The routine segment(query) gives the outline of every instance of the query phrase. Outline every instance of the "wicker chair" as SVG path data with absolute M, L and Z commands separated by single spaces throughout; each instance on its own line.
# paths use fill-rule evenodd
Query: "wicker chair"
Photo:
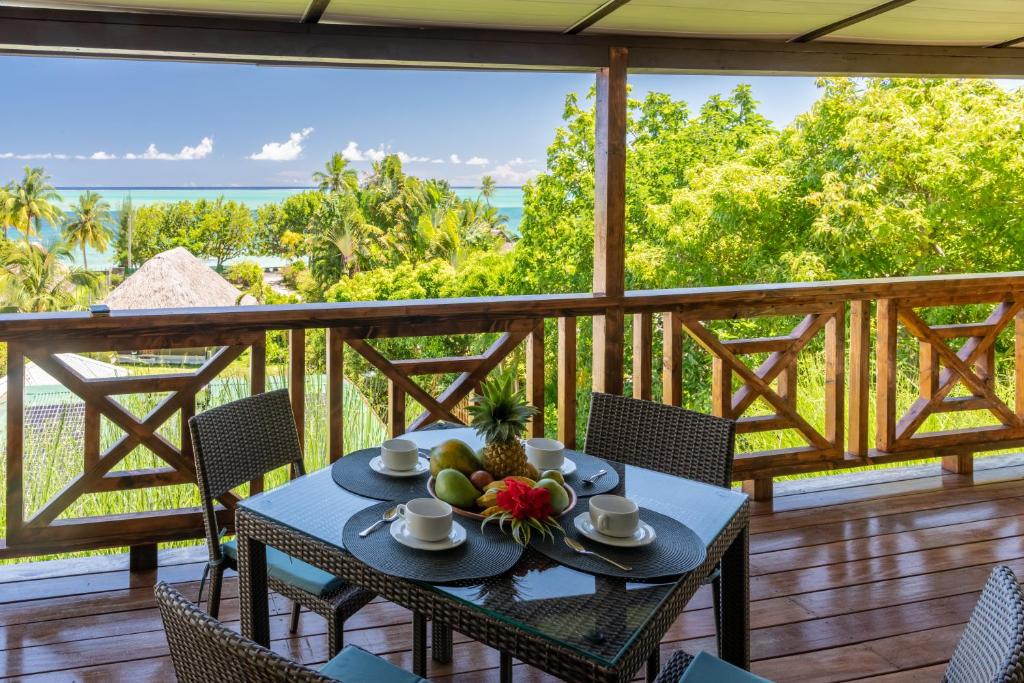
M 318 671 L 300 665 L 239 635 L 202 611 L 165 582 L 159 582 L 154 589 L 177 678 L 182 683 L 251 683 L 292 682 L 315 683 L 365 681 L 380 683 L 418 683 L 424 680 L 352 645 L 348 646 Z
M 214 508 L 214 498 L 286 464 L 295 475 L 305 474 L 297 432 L 287 390 L 278 390 L 239 400 L 207 411 L 190 419 L 189 424 L 193 443 L 210 559 L 204 574 L 211 573 L 208 610 L 215 619 L 218 615 L 222 582 L 225 569 L 237 569 L 237 549 L 233 540 L 222 544 Z M 349 585 L 341 579 L 272 548 L 267 548 L 268 586 L 294 602 L 290 632 L 297 630 L 300 605 L 324 617 L 328 624 L 329 650 L 333 657 L 342 649 L 344 621 L 375 597 L 372 593 Z
M 1024 683 L 1024 593 L 1013 572 L 1007 566 L 999 566 L 993 569 L 976 606 L 953 654 L 942 680 L 946 683 Z M 696 660 L 686 652 L 677 651 L 672 656 L 654 683 L 678 683 L 681 677 Z M 741 671 L 735 671 L 731 680 L 756 681 L 765 680 Z M 701 654 L 706 659 L 711 659 L 705 652 Z
M 732 468 L 734 451 L 735 422 L 673 406 L 621 396 L 595 392 L 592 396 L 585 447 L 585 453 L 599 457 L 725 488 L 731 487 Z M 721 592 L 720 572 L 717 568 L 707 579 L 713 588 L 716 627 L 720 626 Z M 654 653 L 648 663 L 648 680 L 653 680 L 659 669 L 658 653 Z

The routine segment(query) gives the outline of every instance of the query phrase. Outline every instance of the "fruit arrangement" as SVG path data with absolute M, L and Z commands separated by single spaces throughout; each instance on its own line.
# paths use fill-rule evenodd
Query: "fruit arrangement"
M 511 513 L 510 507 L 523 508 L 515 503 L 519 498 L 528 497 L 535 502 L 536 512 L 550 510 L 546 516 L 557 516 L 570 509 L 575 500 L 575 493 L 565 485 L 561 472 L 554 470 L 540 473 L 528 462 L 520 439 L 530 418 L 537 411 L 526 404 L 521 392 L 514 391 L 511 375 L 503 375 L 485 383 L 470 412 L 473 418 L 471 424 L 486 443 L 476 454 L 465 442 L 454 439 L 446 441 L 433 448 L 430 455 L 431 480 L 429 486 L 431 494 L 471 516 L 484 518 Z M 531 495 L 524 492 L 531 489 L 544 490 Z M 544 508 L 540 503 L 541 499 L 550 508 Z

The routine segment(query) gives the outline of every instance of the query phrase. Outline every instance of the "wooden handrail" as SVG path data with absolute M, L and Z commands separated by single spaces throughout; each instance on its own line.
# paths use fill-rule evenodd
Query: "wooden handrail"
M 526 395 L 541 411 L 530 427 L 530 434 L 554 433 L 569 446 L 576 441 L 579 382 L 578 318 L 604 317 L 603 331 L 616 330 L 616 357 L 625 352 L 624 326 L 608 318 L 628 320 L 632 328 L 632 368 L 617 367 L 622 385 L 628 372 L 636 398 L 654 398 L 660 364 L 660 400 L 673 405 L 692 405 L 683 391 L 692 353 L 706 353 L 711 363 L 711 412 L 737 421 L 740 436 L 785 429 L 798 434 L 807 445 L 736 454 L 733 472 L 756 498 L 770 497 L 773 476 L 939 456 L 948 470 L 969 473 L 974 452 L 1024 446 L 1024 272 L 631 291 L 619 296 L 581 294 L 130 311 L 95 317 L 82 312 L 0 315 L 0 340 L 8 343 L 7 480 L 7 526 L 0 557 L 189 538 L 203 533 L 193 509 L 97 520 L 60 518 L 84 494 L 171 485 L 194 480 L 188 429 L 182 430 L 178 447 L 156 431 L 176 411 L 182 424 L 195 412 L 197 392 L 248 349 L 251 392 L 267 388 L 266 332 L 288 332 L 288 375 L 293 410 L 302 431 L 306 411 L 306 329 L 326 327 L 326 444 L 332 461 L 345 453 L 344 399 L 346 354 L 361 358 L 388 381 L 388 431 L 396 435 L 440 420 L 463 420 L 465 404 L 489 372 L 524 346 Z M 83 473 L 30 515 L 24 507 L 24 361 L 33 360 L 83 400 Z M 223 349 L 198 371 L 90 380 L 60 360 L 61 352 L 188 348 L 209 345 Z M 460 358 L 388 358 L 376 339 L 497 333 L 486 350 Z M 920 351 L 919 397 L 904 414 L 897 410 L 897 346 L 909 336 Z M 1012 325 L 1015 338 L 1016 396 L 1006 403 L 995 391 L 995 339 Z M 721 339 L 722 321 L 794 315 L 800 323 L 769 338 Z M 964 324 L 928 326 L 916 308 L 995 303 L 988 318 Z M 977 409 L 993 415 L 995 425 L 942 432 L 924 432 L 928 416 Z M 820 413 L 809 417 L 796 394 L 798 372 L 820 367 L 825 389 Z M 139 421 L 110 397 L 117 394 L 171 392 L 152 413 Z M 144 445 L 164 461 L 159 468 L 126 472 L 111 470 L 138 445 Z M 127 434 L 102 453 L 99 430 L 101 415 Z M 412 376 L 441 374 L 454 379 L 436 396 Z M 557 396 L 557 422 L 544 422 L 546 395 Z M 821 354 L 822 364 L 803 367 L 797 359 L 803 353 Z M 423 412 L 406 421 L 408 400 L 417 402 Z M 956 385 L 968 388 L 969 396 L 949 396 Z M 769 406 L 769 415 L 752 410 L 757 403 Z M 545 367 L 548 357 L 556 357 L 554 372 Z M 877 424 L 868 424 L 872 400 Z M 875 366 L 876 385 L 872 392 L 870 367 Z M 264 483 L 257 478 L 249 490 L 259 491 Z

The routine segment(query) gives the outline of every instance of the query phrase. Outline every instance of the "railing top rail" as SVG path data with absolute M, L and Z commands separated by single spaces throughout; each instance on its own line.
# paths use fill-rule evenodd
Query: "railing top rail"
M 793 283 L 769 283 L 732 286 L 630 291 L 620 298 L 588 293 L 416 300 L 134 310 L 113 311 L 109 316 L 95 316 L 87 312 L 66 312 L 0 315 L 0 340 L 24 340 L 42 336 L 67 336 L 135 332 L 151 334 L 208 328 L 246 330 L 327 327 L 362 327 L 399 321 L 440 322 L 447 320 L 506 319 L 593 315 L 611 307 L 622 306 L 627 312 L 676 310 L 697 313 L 730 307 L 750 309 L 803 306 L 850 300 L 889 298 L 919 300 L 937 305 L 963 297 L 977 297 L 981 302 L 1024 290 L 1024 272 L 1001 273 L 946 275 Z

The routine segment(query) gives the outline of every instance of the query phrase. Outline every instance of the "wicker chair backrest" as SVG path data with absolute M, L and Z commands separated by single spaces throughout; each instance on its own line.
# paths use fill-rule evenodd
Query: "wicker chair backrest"
M 592 394 L 585 449 L 588 454 L 722 487 L 731 487 L 735 426 L 733 421 L 654 402 L 596 392 Z
M 1001 683 L 1024 683 L 1024 599 L 1024 594 L 1012 570 L 1005 566 L 997 566 L 992 572 L 950 661 L 943 680 L 952 683 L 996 682 Z
M 301 465 L 302 459 L 297 430 L 287 390 L 282 389 L 244 398 L 212 409 L 190 418 L 189 423 L 196 459 L 200 489 L 204 499 L 212 499 L 284 465 Z
M 175 672 L 180 683 L 276 683 L 288 681 L 323 683 L 333 680 L 283 657 L 230 630 L 198 608 L 165 582 L 159 582 L 154 589 L 162 619 Z

